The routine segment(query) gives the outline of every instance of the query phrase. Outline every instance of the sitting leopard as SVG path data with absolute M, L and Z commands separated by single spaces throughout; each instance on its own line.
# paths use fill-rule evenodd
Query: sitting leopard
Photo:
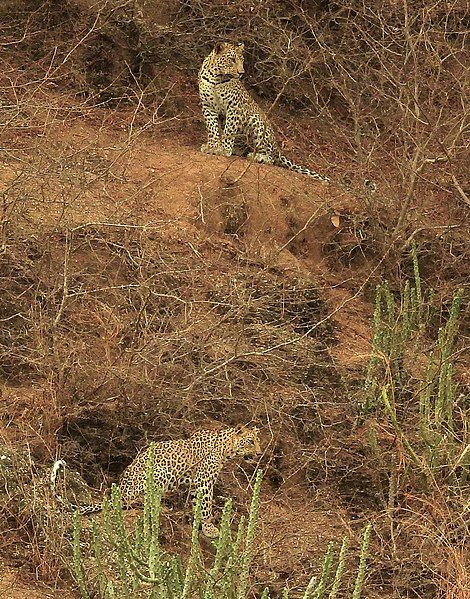
M 297 165 L 285 157 L 280 150 L 272 127 L 267 117 L 250 95 L 239 79 L 244 72 L 244 44 L 218 43 L 209 55 L 204 60 L 198 75 L 199 89 L 204 117 L 208 134 L 208 142 L 201 147 L 201 151 L 205 153 L 231 156 L 237 152 L 237 148 L 245 138 L 254 151 L 248 154 L 248 158 L 261 163 L 277 165 L 299 173 L 307 175 L 325 183 L 329 182 L 330 178 L 305 167 Z M 219 117 L 225 118 L 224 131 L 220 132 Z
M 204 60 L 198 75 L 198 81 L 203 113 L 208 135 L 208 141 L 200 147 L 203 153 L 223 155 L 228 157 L 237 154 L 246 154 L 245 147 L 251 147 L 254 151 L 247 154 L 248 158 L 261 163 L 277 165 L 311 177 L 324 183 L 330 183 L 331 179 L 308 168 L 296 164 L 282 154 L 277 143 L 274 131 L 267 117 L 250 95 L 239 79 L 244 72 L 244 44 L 218 43 L 209 55 Z M 375 193 L 377 187 L 374 181 L 365 178 L 364 185 L 368 193 Z M 221 132 L 219 117 L 225 119 L 224 128 Z M 345 187 L 350 191 L 348 186 L 335 182 L 340 187 Z
M 173 490 L 182 485 L 189 485 L 194 496 L 202 488 L 201 514 L 202 518 L 202 532 L 209 538 L 218 537 L 218 529 L 212 522 L 212 508 L 214 483 L 227 460 L 239 456 L 255 455 L 261 453 L 258 427 L 239 426 L 218 431 L 202 430 L 195 433 L 187 439 L 171 440 L 153 444 L 155 449 L 154 473 L 156 486 L 164 492 Z M 123 507 L 130 507 L 142 498 L 145 486 L 147 462 L 151 445 L 139 452 L 135 459 L 124 471 L 120 479 L 119 484 Z M 55 484 L 58 471 L 66 465 L 62 459 L 54 463 L 50 477 L 52 493 L 63 504 L 63 498 L 56 491 Z M 68 504 L 70 508 L 79 511 L 82 515 L 102 511 L 102 503 L 83 505 Z

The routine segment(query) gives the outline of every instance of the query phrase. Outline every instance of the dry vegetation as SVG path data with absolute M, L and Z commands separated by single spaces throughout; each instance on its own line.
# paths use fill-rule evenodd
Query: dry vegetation
M 261 427 L 265 450 L 259 464 L 264 470 L 259 539 L 252 580 L 253 597 L 267 584 L 273 596 L 286 584 L 298 590 L 319 566 L 329 542 L 351 535 L 351 559 L 356 558 L 364 523 L 373 522 L 372 549 L 364 590 L 365 597 L 468 598 L 470 591 L 468 571 L 469 351 L 470 202 L 468 180 L 468 60 L 464 4 L 456 2 L 278 2 L 66 0 L 5 0 L 0 8 L 0 143 L 0 458 L 0 567 L 21 568 L 23 578 L 74 591 L 68 562 L 69 530 L 57 513 L 43 483 L 52 461 L 60 454 L 93 488 L 105 490 L 149 439 L 177 438 L 203 426 L 256 422 Z M 222 38 L 246 42 L 247 83 L 276 124 L 285 153 L 351 186 L 351 194 L 278 169 L 199 154 L 204 135 L 195 79 L 202 57 Z M 375 287 L 386 278 L 397 299 L 414 274 L 411 244 L 417 244 L 422 303 L 428 317 L 395 365 L 381 354 L 383 384 L 393 391 L 393 411 L 377 403 L 365 410 L 365 377 L 372 346 Z M 452 350 L 453 378 L 452 430 L 434 429 L 423 437 L 418 404 L 430 351 L 435 350 L 438 331 L 448 321 L 454 294 L 464 289 L 457 336 Z M 245 464 L 222 475 L 217 488 L 218 506 L 233 495 L 238 514 L 246 512 L 255 466 Z M 165 514 L 164 541 L 169 550 L 188 552 L 188 509 Z M 378 193 L 368 196 L 359 189 L 365 176 L 376 180 Z M 13 583 L 6 597 L 31 596 Z

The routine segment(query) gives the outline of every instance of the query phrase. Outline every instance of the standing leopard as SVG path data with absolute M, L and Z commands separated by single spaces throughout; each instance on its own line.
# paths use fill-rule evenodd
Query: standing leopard
M 182 439 L 159 442 L 141 450 L 133 461 L 124 471 L 119 482 L 119 487 L 123 506 L 127 508 L 141 500 L 144 493 L 147 467 L 151 447 L 154 446 L 154 478 L 156 487 L 161 489 L 163 493 L 173 490 L 183 485 L 189 486 L 194 497 L 200 489 L 202 493 L 201 513 L 202 517 L 202 532 L 209 538 L 216 538 L 219 530 L 212 522 L 212 509 L 214 484 L 224 465 L 228 460 L 237 456 L 249 456 L 261 453 L 258 428 L 241 425 L 217 431 L 202 430 L 195 433 L 187 439 Z M 56 490 L 56 480 L 58 471 L 66 465 L 62 459 L 54 463 L 51 473 L 51 488 L 54 495 L 60 502 L 65 503 Z M 86 505 L 69 504 L 70 508 L 82 514 L 89 514 L 102 510 L 102 503 Z
M 207 143 L 202 145 L 201 151 L 205 153 L 231 156 L 236 153 L 240 142 L 246 141 L 253 150 L 247 157 L 261 163 L 277 165 L 299 173 L 307 175 L 325 183 L 329 182 L 330 178 L 305 167 L 296 164 L 285 157 L 280 151 L 273 128 L 267 117 L 247 91 L 240 79 L 244 71 L 244 44 L 218 43 L 203 62 L 198 76 L 199 90 L 208 137 Z M 223 117 L 226 121 L 222 132 L 220 126 L 219 117 Z

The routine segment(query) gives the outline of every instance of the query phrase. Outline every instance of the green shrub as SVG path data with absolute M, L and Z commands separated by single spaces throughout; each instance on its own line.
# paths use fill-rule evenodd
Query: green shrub
M 89 549 L 86 557 L 83 550 L 84 540 L 80 517 L 77 512 L 74 517 L 73 550 L 73 571 L 82 599 L 98 596 L 107 599 L 187 599 L 195 597 L 206 599 L 245 599 L 250 596 L 250 572 L 253 556 L 253 546 L 258 516 L 262 475 L 261 470 L 257 472 L 248 518 L 241 517 L 236 534 L 232 535 L 230 526 L 233 514 L 232 501 L 227 500 L 222 514 L 219 536 L 215 542 L 215 555 L 211 568 L 205 568 L 199 546 L 200 510 L 201 496 L 197 498 L 193 523 L 190 553 L 184 565 L 179 556 L 170 554 L 163 550 L 159 542 L 159 535 L 161 508 L 161 493 L 155 486 L 152 474 L 154 457 L 152 453 L 148 461 L 143 514 L 138 518 L 134 530 L 128 530 L 124 519 L 119 488 L 113 484 L 110 500 L 104 500 L 102 519 L 100 527 L 93 521 L 88 541 Z M 321 599 L 329 592 L 328 599 L 335 599 L 341 587 L 349 541 L 346 537 L 342 543 L 333 578 L 334 546 L 330 543 L 319 579 L 312 577 L 304 594 L 304 599 Z M 367 525 L 362 542 L 360 562 L 351 599 L 359 599 L 366 571 L 366 560 L 372 525 Z M 261 595 L 262 599 L 270 599 L 269 588 L 265 588 Z M 288 599 L 289 591 L 285 588 L 281 597 Z
M 375 410 L 385 413 L 402 445 L 412 462 L 418 466 L 428 486 L 439 472 L 443 472 L 459 485 L 467 475 L 468 465 L 462 457 L 469 442 L 469 433 L 464 421 L 457 432 L 454 426 L 454 414 L 459 413 L 458 398 L 454 377 L 453 354 L 463 293 L 461 288 L 455 293 L 447 322 L 440 328 L 436 339 L 429 350 L 422 380 L 413 380 L 405 367 L 406 357 L 411 364 L 417 355 L 423 355 L 422 344 L 429 320 L 432 292 L 425 296 L 422 291 L 416 248 L 413 244 L 412 251 L 414 278 L 413 283 L 407 282 L 401 297 L 397 300 L 385 282 L 377 287 L 373 324 L 374 330 L 371 356 L 365 376 L 363 409 L 365 413 Z M 456 480 L 456 470 L 460 465 L 461 480 Z M 375 438 L 372 449 L 377 450 Z

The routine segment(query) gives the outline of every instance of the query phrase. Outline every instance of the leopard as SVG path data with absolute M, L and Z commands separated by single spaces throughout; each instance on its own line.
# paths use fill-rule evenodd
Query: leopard
M 349 187 L 309 168 L 297 164 L 283 155 L 279 147 L 273 127 L 264 111 L 260 108 L 240 79 L 245 72 L 244 67 L 244 43 L 218 42 L 203 62 L 198 74 L 198 83 L 203 115 L 207 132 L 207 141 L 200 148 L 203 153 L 229 157 L 236 155 L 245 156 L 253 162 L 278 166 L 310 177 L 324 184 L 332 183 L 339 187 L 345 187 L 350 191 Z M 372 180 L 366 179 L 362 182 L 367 193 L 374 194 L 378 185 Z M 222 130 L 221 121 L 224 122 Z
M 236 44 L 226 42 L 219 42 L 204 60 L 198 74 L 199 91 L 204 119 L 209 140 L 201 146 L 201 152 L 229 157 L 243 152 L 243 148 L 247 146 L 254 149 L 247 154 L 247 158 L 255 162 L 279 166 L 311 177 L 325 184 L 331 182 L 330 178 L 311 169 L 294 163 L 283 155 L 277 142 L 274 130 L 267 116 L 252 97 L 241 81 L 241 77 L 244 73 L 244 43 Z M 220 118 L 225 119 L 223 132 L 220 125 Z
M 169 440 L 151 444 L 140 450 L 135 458 L 123 472 L 118 483 L 123 507 L 127 509 L 141 502 L 144 494 L 148 463 L 150 452 L 154 452 L 153 470 L 155 485 L 164 493 L 175 490 L 183 486 L 189 487 L 194 500 L 200 491 L 201 495 L 201 529 L 203 534 L 210 539 L 215 539 L 219 534 L 219 529 L 213 522 L 213 501 L 214 485 L 226 462 L 238 456 L 251 457 L 261 454 L 261 448 L 258 429 L 244 424 L 219 430 L 199 430 L 186 439 Z M 66 464 L 64 460 L 57 460 L 53 465 L 50 476 L 51 492 L 62 505 L 65 501 L 56 490 L 56 479 L 59 472 Z M 80 505 L 69 503 L 66 507 L 83 515 L 99 512 L 103 509 L 103 503 Z

